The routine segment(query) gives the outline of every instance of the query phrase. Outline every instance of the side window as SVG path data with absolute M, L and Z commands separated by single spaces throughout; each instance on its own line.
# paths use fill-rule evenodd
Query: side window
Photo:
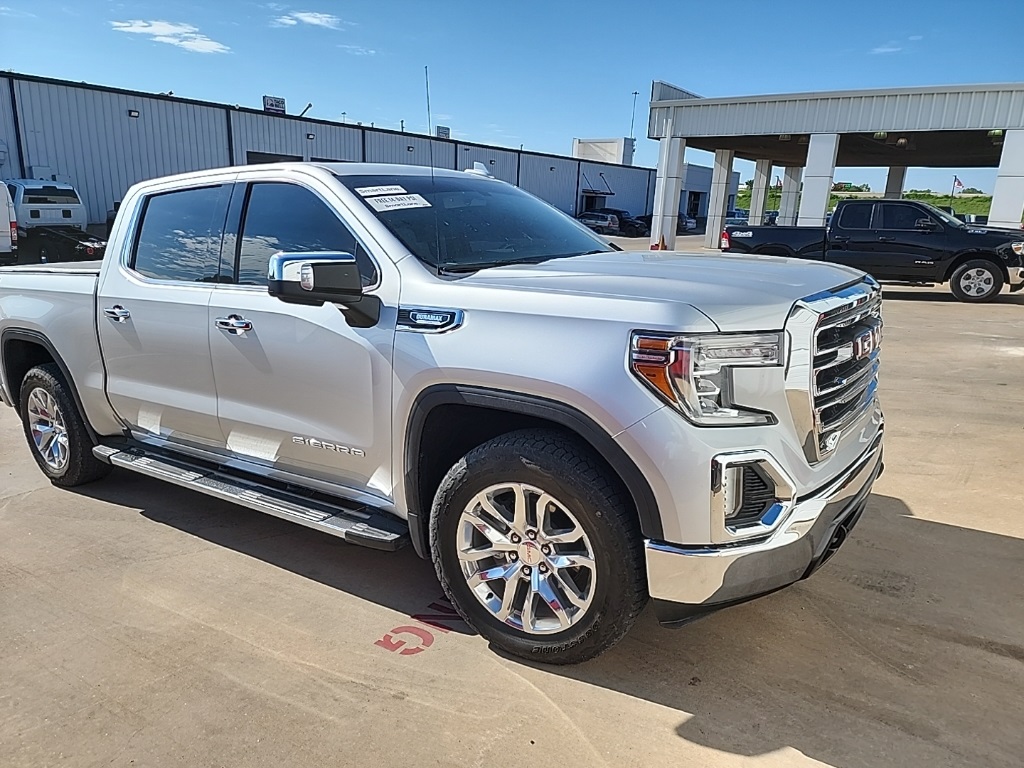
M 871 225 L 872 203 L 858 203 L 845 205 L 838 224 L 841 229 L 870 229 Z
M 15 201 L 17 193 L 17 188 L 13 185 L 8 184 L 7 189 L 11 199 L 12 203 Z
M 353 254 L 356 258 L 364 287 L 377 282 L 377 272 L 375 264 L 346 226 L 330 208 L 314 192 L 295 184 L 272 182 L 258 182 L 251 186 L 245 212 L 238 258 L 238 283 L 244 285 L 266 285 L 270 257 L 279 252 L 341 251 Z
M 230 191 L 229 184 L 189 189 L 154 195 L 146 199 L 130 267 L 140 274 L 153 279 L 195 282 L 215 282 L 217 278 L 221 241 Z
M 930 218 L 923 212 L 913 206 L 902 204 L 882 204 L 882 228 L 897 230 L 914 230 L 916 222 L 923 218 Z

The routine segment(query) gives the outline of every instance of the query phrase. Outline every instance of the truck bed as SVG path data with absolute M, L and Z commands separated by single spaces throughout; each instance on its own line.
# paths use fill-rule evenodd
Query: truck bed
M 80 262 L 0 267 L 0 338 L 5 346 L 10 342 L 44 340 L 61 363 L 78 392 L 87 415 L 94 426 L 117 429 L 104 394 L 104 374 L 96 327 L 96 292 L 101 262 Z M 6 392 L 12 393 L 9 383 L 5 382 Z M 16 322 L 16 330 L 8 327 Z

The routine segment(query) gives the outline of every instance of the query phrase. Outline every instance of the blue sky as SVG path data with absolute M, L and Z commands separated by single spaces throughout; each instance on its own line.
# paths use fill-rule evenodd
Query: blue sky
M 0 0 L 0 69 L 259 107 L 263 93 L 284 96 L 292 113 L 312 102 L 311 116 L 369 123 L 414 131 L 426 131 L 422 67 L 429 64 L 434 122 L 450 125 L 456 138 L 569 154 L 573 137 L 623 136 L 629 134 L 633 91 L 637 91 L 638 164 L 655 165 L 658 145 L 646 139 L 646 103 L 652 79 L 662 79 L 708 97 L 816 90 L 1024 80 L 1020 35 L 1024 25 L 1024 2 L 996 0 L 974 5 L 948 0 L 908 0 L 880 5 L 802 0 L 699 2 L 688 0 L 610 0 L 498 3 L 485 0 L 413 0 L 261 2 L 257 0 L 164 1 L 54 0 Z M 954 170 L 911 170 L 906 186 L 947 189 Z M 966 185 L 991 191 L 994 169 L 955 170 Z M 882 170 L 839 170 L 837 179 L 883 186 Z M 709 163 L 707 154 L 688 151 L 688 161 Z M 750 164 L 736 164 L 747 179 Z

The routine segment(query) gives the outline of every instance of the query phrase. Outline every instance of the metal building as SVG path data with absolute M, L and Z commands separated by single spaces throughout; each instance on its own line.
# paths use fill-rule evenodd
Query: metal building
M 230 165 L 288 160 L 402 163 L 465 170 L 479 161 L 497 178 L 516 184 L 572 215 L 596 207 L 621 208 L 639 216 L 652 210 L 655 170 L 510 149 L 329 121 L 274 114 L 247 108 L 11 73 L 0 73 L 0 178 L 44 178 L 74 183 L 87 207 L 90 223 L 100 223 L 133 183 L 159 176 Z M 710 187 L 697 167 L 692 178 L 705 186 L 691 190 L 696 199 L 705 201 L 698 209 L 703 216 Z
M 1024 214 L 1024 84 L 974 85 L 772 95 L 706 99 L 662 82 L 653 83 L 648 137 L 661 140 L 651 246 L 664 242 L 671 248 L 674 237 L 682 153 L 686 146 L 716 152 L 706 245 L 714 248 L 728 204 L 727 188 L 735 157 L 756 161 L 750 216 L 752 222 L 760 221 L 773 164 L 784 168 L 779 224 L 824 225 L 836 167 L 889 167 L 885 197 L 901 197 L 908 167 L 998 167 L 989 221 L 992 226 L 1019 228 Z

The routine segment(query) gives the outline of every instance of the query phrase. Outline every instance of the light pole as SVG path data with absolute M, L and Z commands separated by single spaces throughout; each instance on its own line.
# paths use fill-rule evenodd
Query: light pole
M 630 138 L 635 138 L 634 133 L 636 104 L 639 93 L 638 91 L 632 92 L 633 98 L 633 102 L 630 133 Z
M 347 114 L 348 113 L 343 111 L 341 114 L 342 118 L 342 123 L 345 124 L 346 122 L 346 118 Z

